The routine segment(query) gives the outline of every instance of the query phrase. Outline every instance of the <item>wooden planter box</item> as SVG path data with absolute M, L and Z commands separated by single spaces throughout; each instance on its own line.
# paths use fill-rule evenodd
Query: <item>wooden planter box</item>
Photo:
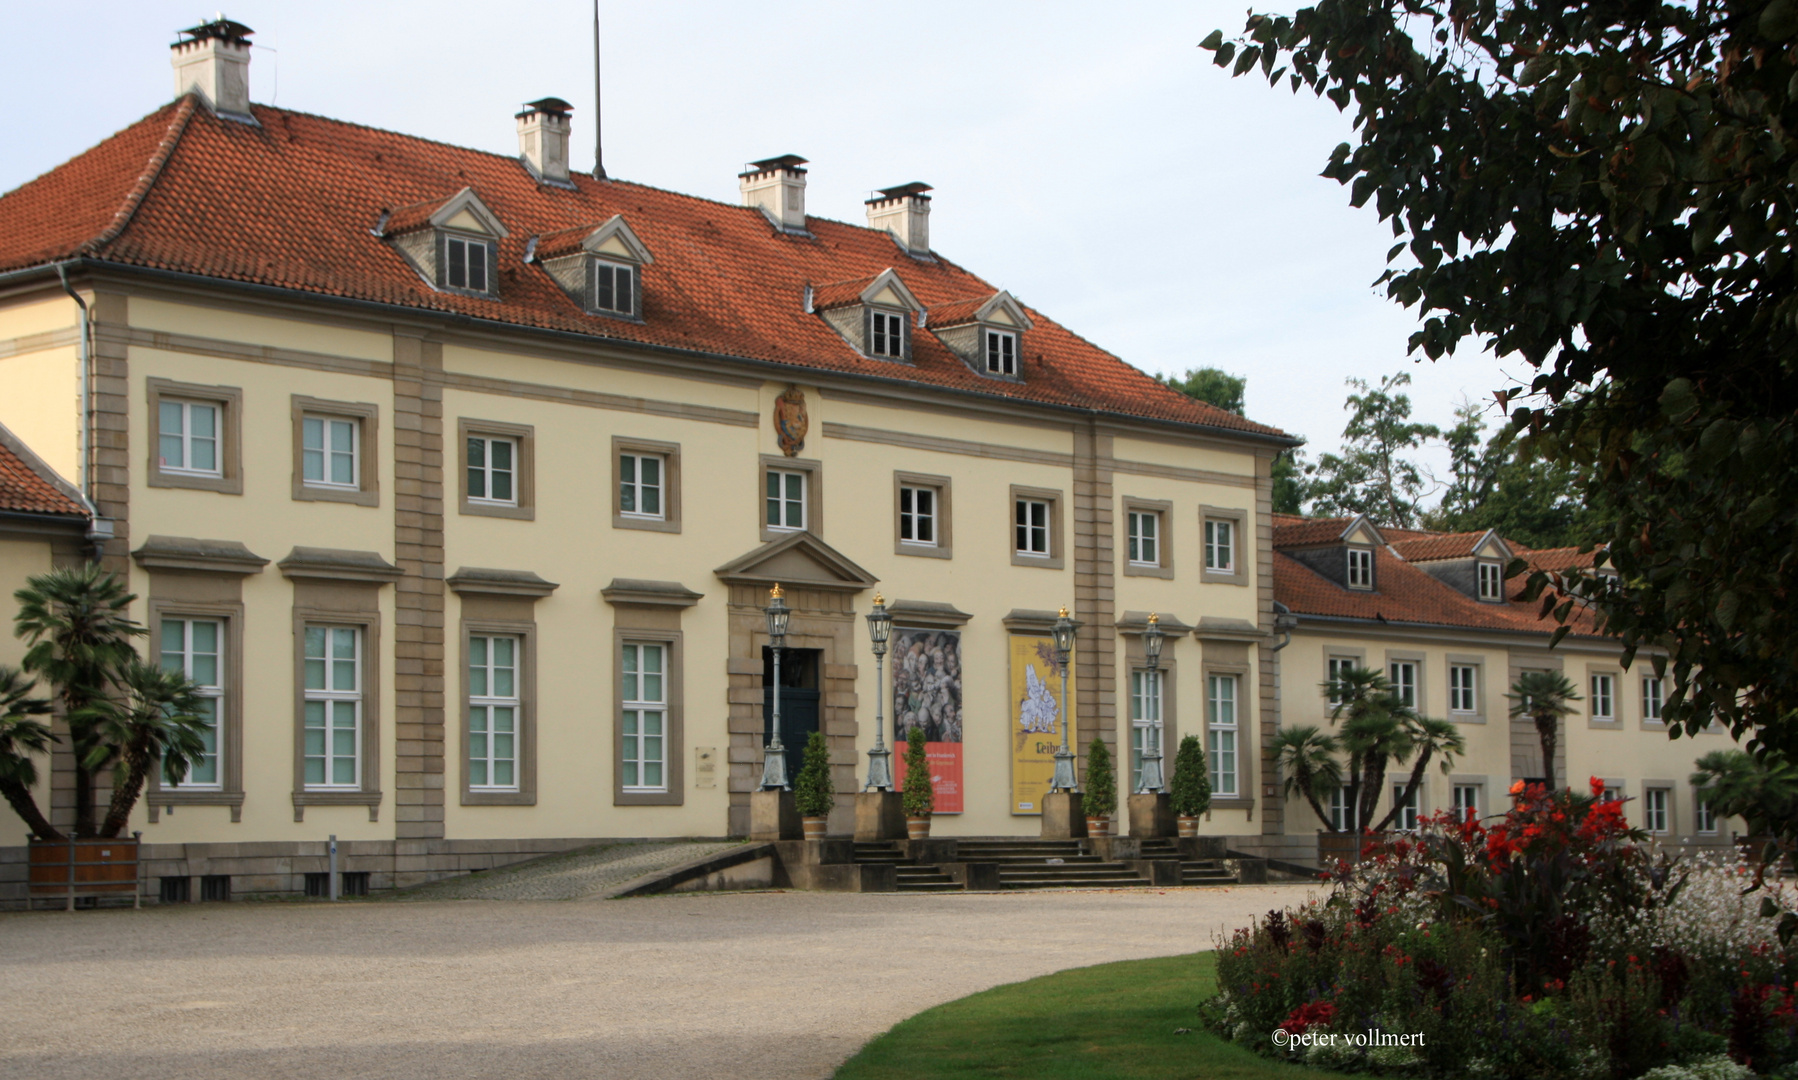
M 31 841 L 29 853 L 29 891 L 31 899 L 63 899 L 69 910 L 73 910 L 76 899 L 110 897 L 137 900 L 139 884 L 139 852 L 137 839 L 84 839 L 68 841 Z
M 1318 863 L 1320 868 L 1326 870 L 1332 869 L 1338 861 L 1345 861 L 1351 865 L 1360 862 L 1363 848 L 1368 844 L 1386 839 L 1390 833 L 1336 833 L 1319 831 L 1317 835 L 1318 841 Z

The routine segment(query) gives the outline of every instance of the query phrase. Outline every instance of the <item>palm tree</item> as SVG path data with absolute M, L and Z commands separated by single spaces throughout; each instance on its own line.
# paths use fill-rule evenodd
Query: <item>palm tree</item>
M 109 810 L 98 834 L 104 838 L 116 838 L 128 823 L 130 812 L 140 796 L 151 769 L 160 760 L 166 781 L 177 784 L 185 775 L 191 763 L 206 752 L 205 700 L 199 695 L 197 686 L 183 674 L 134 658 L 118 673 L 125 701 L 106 701 L 94 707 L 94 745 L 86 762 L 93 773 L 114 766 L 114 788 Z
M 1450 773 L 1456 758 L 1466 754 L 1466 741 L 1457 726 L 1446 720 L 1427 718 L 1408 710 L 1403 720 L 1409 728 L 1415 759 L 1410 777 L 1403 793 L 1383 820 L 1376 826 L 1376 830 L 1384 830 L 1397 818 L 1405 806 L 1410 805 L 1420 787 L 1429 763 L 1433 758 L 1439 758 L 1441 771 L 1446 775 Z
M 1327 794 L 1341 786 L 1343 777 L 1342 767 L 1336 756 L 1340 749 L 1340 742 L 1335 737 L 1308 725 L 1280 729 L 1273 743 L 1276 766 L 1284 777 L 1285 792 L 1288 797 L 1301 792 L 1330 832 L 1339 831 L 1332 818 L 1323 807 L 1321 801 Z
M 1571 681 L 1560 671 L 1525 671 L 1513 684 L 1508 696 L 1513 702 L 1509 715 L 1513 718 L 1528 718 L 1534 721 L 1539 736 L 1543 757 L 1543 772 L 1546 787 L 1551 791 L 1557 789 L 1554 766 L 1560 720 L 1574 711 L 1570 704 L 1581 699 Z
M 1412 733 L 1405 719 L 1412 712 L 1397 696 L 1385 675 L 1371 668 L 1356 666 L 1338 671 L 1335 678 L 1323 685 L 1332 703 L 1331 720 L 1341 722 L 1341 746 L 1349 755 L 1348 803 L 1353 814 L 1350 829 L 1358 832 L 1374 815 L 1384 783 L 1387 764 L 1392 760 L 1403 760 L 1412 753 Z
M 1763 837 L 1778 832 L 1777 823 L 1791 820 L 1798 811 L 1798 771 L 1781 755 L 1770 753 L 1759 759 L 1739 749 L 1709 751 L 1695 762 L 1696 769 L 1690 776 L 1696 798 L 1709 807 L 1719 820 L 1739 815 L 1746 820 L 1751 834 Z
M 13 595 L 21 607 L 15 619 L 15 634 L 29 643 L 22 666 L 54 686 L 75 752 L 76 808 L 75 835 L 94 836 L 95 814 L 92 770 L 94 706 L 106 700 L 115 673 L 136 657 L 130 639 L 147 631 L 126 614 L 135 597 L 117 577 L 92 564 L 76 568 L 60 568 L 27 579 L 27 585 Z
M 34 836 L 49 840 L 64 839 L 39 810 L 31 790 L 39 779 L 33 755 L 47 752 L 55 739 L 48 726 L 32 717 L 47 715 L 51 707 L 47 699 L 29 697 L 35 684 L 16 669 L 0 665 L 0 793 L 24 821 Z

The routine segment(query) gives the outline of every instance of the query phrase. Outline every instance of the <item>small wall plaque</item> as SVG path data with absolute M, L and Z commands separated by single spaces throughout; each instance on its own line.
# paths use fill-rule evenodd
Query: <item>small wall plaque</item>
M 695 787 L 703 789 L 717 787 L 716 770 L 716 747 L 695 747 Z

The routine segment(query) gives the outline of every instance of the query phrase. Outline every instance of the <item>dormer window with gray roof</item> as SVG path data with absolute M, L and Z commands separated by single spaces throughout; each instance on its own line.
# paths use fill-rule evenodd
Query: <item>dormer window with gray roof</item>
M 616 215 L 598 227 L 585 226 L 539 237 L 534 241 L 528 261 L 539 263 L 565 293 L 589 314 L 640 321 L 643 309 L 643 269 L 653 263 L 653 256 L 621 215 Z
M 928 313 L 927 323 L 939 340 L 978 374 L 1009 380 L 1021 380 L 1024 376 L 1022 345 L 1024 333 L 1030 329 L 1031 321 L 1020 304 L 1008 293 L 1002 290 L 992 294 L 933 306 Z
M 434 200 L 401 207 L 384 214 L 375 234 L 391 240 L 397 250 L 427 282 L 441 291 L 491 298 L 497 295 L 497 242 L 508 234 L 504 226 L 469 187 L 446 200 Z

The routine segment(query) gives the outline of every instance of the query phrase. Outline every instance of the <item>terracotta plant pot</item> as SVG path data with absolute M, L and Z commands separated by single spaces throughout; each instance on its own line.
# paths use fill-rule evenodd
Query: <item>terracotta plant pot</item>
M 1088 837 L 1107 837 L 1111 835 L 1111 818 L 1107 816 L 1087 817 Z
M 931 815 L 908 815 L 906 821 L 908 840 L 920 840 L 928 838 L 930 834 Z
M 1183 838 L 1197 837 L 1200 822 L 1200 818 L 1196 817 L 1180 816 L 1177 822 L 1178 837 Z
M 803 836 L 806 841 L 826 839 L 828 818 L 824 817 L 812 817 L 808 816 L 802 818 Z

